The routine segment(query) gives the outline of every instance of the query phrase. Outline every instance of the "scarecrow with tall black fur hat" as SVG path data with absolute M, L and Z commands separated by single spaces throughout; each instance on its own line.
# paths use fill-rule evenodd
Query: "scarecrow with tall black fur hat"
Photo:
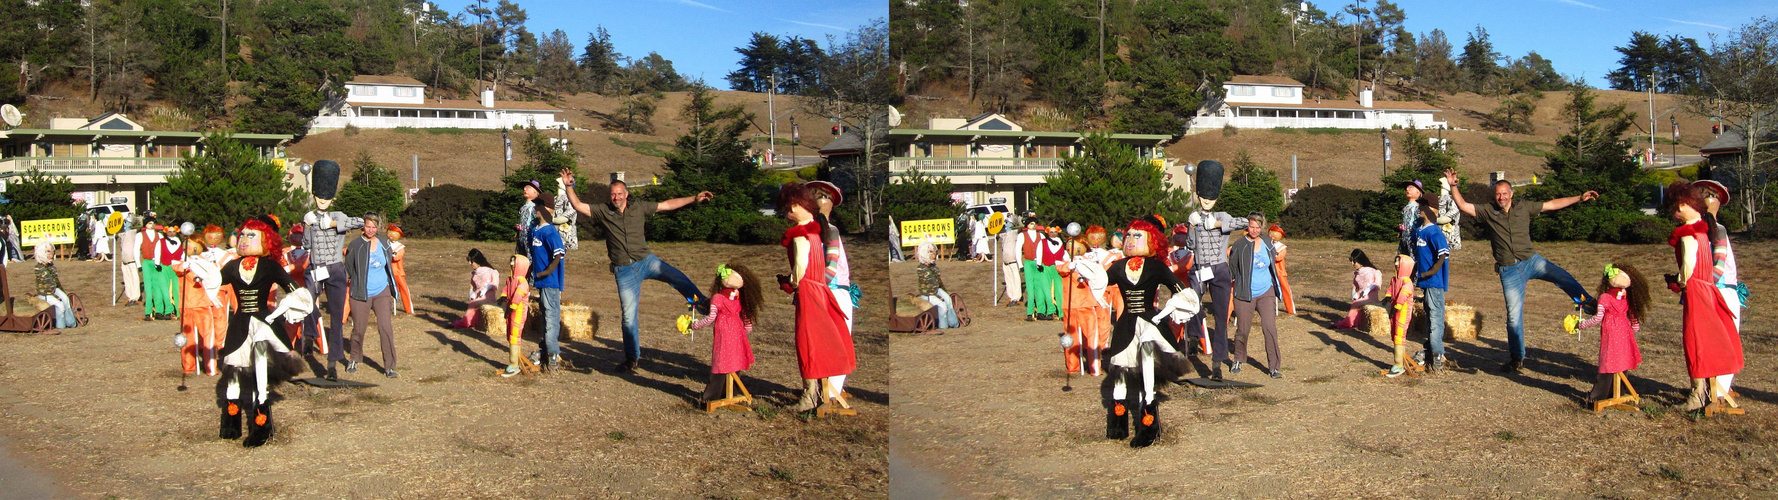
M 327 379 L 337 379 L 336 363 L 346 361 L 346 352 L 343 341 L 343 323 L 348 296 L 348 286 L 343 255 L 346 233 L 363 227 L 363 219 L 348 216 L 342 212 L 328 211 L 338 191 L 340 166 L 332 160 L 319 160 L 313 165 L 311 175 L 314 209 L 304 215 L 304 247 L 310 254 L 308 284 L 309 295 L 319 298 L 325 291 L 328 321 L 325 331 L 316 338 L 313 349 L 328 357 Z
M 239 233 L 238 258 L 223 265 L 219 273 L 222 282 L 234 290 L 234 314 L 229 317 L 227 334 L 222 347 L 222 375 L 216 388 L 221 417 L 219 437 L 232 440 L 241 437 L 243 420 L 246 425 L 245 448 L 264 445 L 274 434 L 271 406 L 277 399 L 270 389 L 303 371 L 302 361 L 281 340 L 283 329 L 280 322 L 299 322 L 313 310 L 313 298 L 308 290 L 299 288 L 284 269 L 282 241 L 279 235 L 279 222 L 271 216 L 261 216 L 242 224 Z
M 1210 295 L 1209 304 L 1203 314 L 1187 327 L 1187 331 L 1202 331 L 1201 321 L 1212 320 L 1214 327 L 1208 329 L 1212 354 L 1212 379 L 1221 379 L 1223 366 L 1228 364 L 1232 373 L 1239 373 L 1241 366 L 1231 363 L 1227 331 L 1233 288 L 1232 276 L 1228 264 L 1228 243 L 1230 233 L 1246 229 L 1249 222 L 1245 217 L 1235 217 L 1225 212 L 1213 211 L 1223 187 L 1224 166 L 1217 161 L 1205 160 L 1196 165 L 1194 183 L 1197 205 L 1188 217 L 1188 223 L 1191 227 L 1188 247 L 1194 255 L 1193 272 L 1196 279 Z
M 1124 244 L 1126 258 L 1117 261 L 1106 271 L 1109 285 L 1118 287 L 1122 308 L 1112 325 L 1111 338 L 1102 358 L 1109 376 L 1103 386 L 1104 403 L 1108 412 L 1106 438 L 1123 439 L 1130 436 L 1132 415 L 1135 429 L 1130 445 L 1139 448 L 1151 445 L 1160 434 L 1156 381 L 1176 380 L 1190 368 L 1174 336 L 1162 334 L 1158 326 L 1165 321 L 1184 322 L 1200 311 L 1199 298 L 1177 279 L 1161 258 L 1166 246 L 1163 220 L 1157 216 L 1148 216 L 1128 224 Z M 1158 294 L 1163 288 L 1172 295 L 1164 304 L 1159 302 Z

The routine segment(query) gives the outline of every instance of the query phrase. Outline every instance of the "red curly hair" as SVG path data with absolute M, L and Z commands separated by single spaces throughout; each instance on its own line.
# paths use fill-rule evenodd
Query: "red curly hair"
M 276 262 L 281 267 L 286 265 L 283 247 L 283 241 L 278 230 L 260 217 L 246 221 L 240 228 L 239 233 L 243 234 L 248 230 L 255 230 L 261 232 L 262 244 L 265 253 L 262 257 L 269 258 Z
M 1126 235 L 1134 231 L 1144 231 L 1147 235 L 1146 239 L 1149 249 L 1148 256 L 1157 257 L 1166 254 L 1166 239 L 1162 230 L 1165 224 L 1153 217 L 1145 217 L 1132 222 L 1123 230 Z

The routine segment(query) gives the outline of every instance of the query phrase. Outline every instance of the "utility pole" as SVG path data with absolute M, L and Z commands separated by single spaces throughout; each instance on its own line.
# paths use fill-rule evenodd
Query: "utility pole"
M 768 165 L 775 164 L 775 127 L 776 117 L 774 109 L 773 98 L 776 88 L 776 71 L 775 67 L 773 71 L 769 76 L 770 87 L 768 89 L 768 115 L 769 121 L 768 144 Z
M 1648 97 L 1648 108 L 1649 126 L 1648 130 L 1649 138 L 1649 145 L 1648 164 L 1644 167 L 1652 167 L 1653 165 L 1654 136 L 1655 116 L 1652 101 L 1655 84 L 1655 75 L 1651 72 L 1649 76 Z

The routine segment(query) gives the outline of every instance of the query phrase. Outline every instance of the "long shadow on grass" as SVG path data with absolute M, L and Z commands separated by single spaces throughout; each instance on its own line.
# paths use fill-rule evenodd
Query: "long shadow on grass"
M 1309 296 L 1300 296 L 1302 298 L 1335 311 L 1347 311 L 1350 307 L 1350 302 L 1329 297 Z M 1307 315 L 1299 314 L 1299 316 L 1312 321 L 1327 328 L 1333 328 L 1333 323 L 1345 317 L 1338 313 L 1315 313 L 1316 318 L 1311 318 Z M 1303 312 L 1300 306 L 1299 313 Z
M 481 354 L 462 341 L 450 338 L 448 338 L 446 333 L 438 330 L 428 330 L 426 333 L 436 339 L 439 343 L 450 347 L 453 351 L 469 357 L 475 358 L 487 363 L 494 368 L 502 368 L 506 366 L 506 362 L 493 359 Z
M 456 333 L 461 336 L 475 339 L 487 346 L 503 352 L 510 348 L 507 344 L 477 329 L 457 329 L 450 326 L 451 321 L 436 313 L 416 314 L 415 317 L 426 320 L 441 330 Z M 444 333 L 436 331 L 429 331 L 440 343 L 451 347 L 456 351 L 486 360 L 497 365 L 496 367 L 505 367 L 505 362 L 496 362 L 477 353 L 463 342 L 452 339 L 448 339 Z M 435 296 L 427 297 L 437 302 L 448 300 Z
M 1379 360 L 1359 353 L 1349 342 L 1332 338 L 1328 332 L 1317 330 L 1311 330 L 1309 333 L 1319 339 L 1325 344 L 1334 347 L 1336 351 L 1363 360 L 1368 361 L 1381 368 L 1391 367 L 1392 363 Z M 1381 343 L 1373 341 L 1375 339 L 1369 339 L 1371 344 L 1381 349 Z M 1392 353 L 1392 345 L 1390 348 Z
M 701 395 L 703 384 L 709 380 L 709 365 L 688 354 L 644 347 L 638 371 L 614 375 L 626 381 L 678 397 L 693 405 Z M 602 369 L 611 367 L 624 357 L 622 340 L 600 337 L 591 342 L 575 341 L 561 344 L 564 361 L 578 367 L 577 371 L 590 374 L 596 366 Z M 757 399 L 776 398 L 783 405 L 793 404 L 796 396 L 788 387 L 742 373 L 749 390 Z M 690 387 L 670 379 L 677 379 L 692 383 Z M 887 400 L 885 395 L 877 394 L 871 397 Z M 655 378 L 648 374 L 658 375 L 669 379 Z

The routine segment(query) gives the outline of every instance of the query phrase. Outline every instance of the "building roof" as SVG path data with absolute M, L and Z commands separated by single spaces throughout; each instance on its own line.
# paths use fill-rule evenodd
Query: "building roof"
M 415 79 L 409 77 L 396 75 L 357 75 L 347 83 L 352 84 L 363 84 L 425 87 L 423 83 Z
M 1739 128 L 1729 127 L 1724 130 L 1710 142 L 1699 150 L 1700 154 L 1708 156 L 1713 154 L 1730 153 L 1740 153 L 1744 151 L 1746 146 L 1746 139 Z
M 889 137 L 905 137 L 917 140 L 924 136 L 961 137 L 1013 137 L 1033 140 L 1041 138 L 1075 140 L 1082 138 L 1087 134 L 1080 132 L 968 130 L 902 129 L 889 130 Z M 1109 137 L 1114 140 L 1138 142 L 1162 142 L 1174 139 L 1173 135 L 1159 134 L 1110 134 Z
M 1240 108 L 1287 109 L 1320 109 L 1343 110 L 1380 110 L 1403 111 L 1428 111 L 1439 112 L 1444 110 L 1420 101 L 1373 101 L 1373 107 L 1368 108 L 1364 107 L 1357 101 L 1343 101 L 1319 100 L 1317 101 L 1307 101 L 1297 104 L 1259 103 L 1240 103 L 1230 102 L 1228 106 Z
M 9 131 L 0 131 L 0 142 L 36 140 L 40 138 L 61 137 L 76 139 L 95 140 L 101 137 L 110 138 L 132 138 L 145 140 L 162 139 L 178 139 L 182 141 L 202 141 L 208 134 L 204 132 L 162 131 L 137 131 L 90 129 L 14 129 Z M 244 142 L 257 143 L 290 141 L 295 136 L 283 134 L 257 134 L 235 133 L 226 135 Z
M 459 110 L 485 111 L 494 110 L 507 110 L 540 111 L 558 113 L 562 111 L 546 103 L 538 102 L 512 101 L 496 101 L 493 108 L 483 107 L 479 101 L 469 100 L 430 100 L 424 103 L 415 104 L 411 103 L 374 103 L 368 102 L 352 103 L 348 105 L 369 108 L 395 108 L 418 109 Z
M 1282 76 L 1262 75 L 1239 75 L 1231 77 L 1226 83 L 1239 84 L 1255 84 L 1266 85 L 1303 87 L 1302 83 L 1290 78 Z

